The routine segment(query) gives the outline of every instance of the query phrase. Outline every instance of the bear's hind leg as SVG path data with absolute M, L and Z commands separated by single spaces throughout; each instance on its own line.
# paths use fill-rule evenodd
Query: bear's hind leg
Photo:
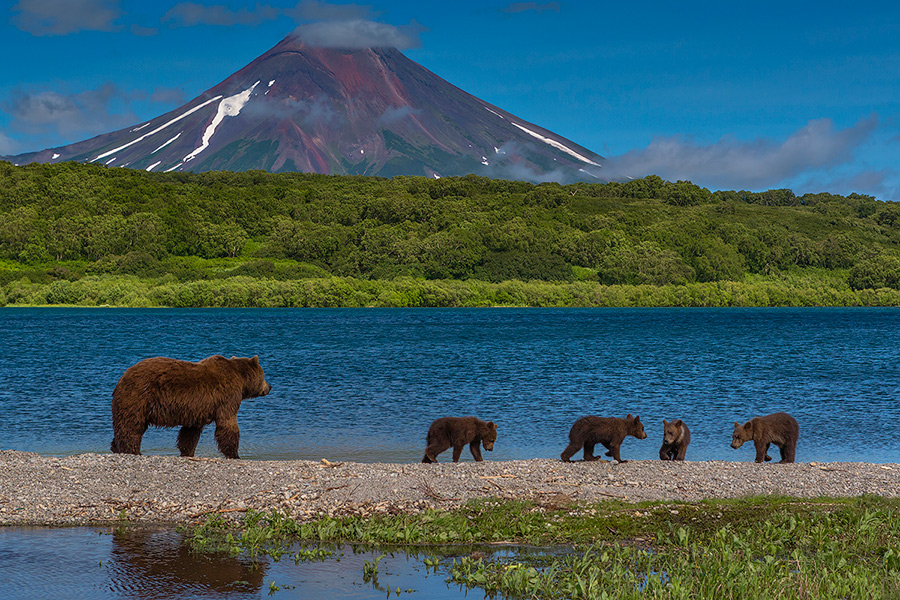
M 594 443 L 585 443 L 584 448 L 584 461 L 593 461 L 600 460 L 600 457 L 594 455 L 594 451 L 595 445 Z
M 781 458 L 780 463 L 793 463 L 795 458 L 795 447 L 789 443 L 779 447 Z
M 425 454 L 422 461 L 424 463 L 437 463 L 437 456 L 441 453 L 447 450 L 450 446 L 450 444 L 446 442 L 432 442 L 426 447 Z
M 143 433 L 147 430 L 145 426 L 142 431 L 138 431 L 119 433 L 115 433 L 114 438 L 111 444 L 111 452 L 116 453 L 139 455 L 141 454 L 140 450 Z
M 183 426 L 179 432 L 177 440 L 177 446 L 180 451 L 182 457 L 193 457 L 203 429 L 203 426 L 195 427 Z
M 236 416 L 220 422 L 216 421 L 215 439 L 219 450 L 226 458 L 235 459 L 239 458 L 238 454 L 239 440 L 240 436 Z
M 570 443 L 561 454 L 561 460 L 564 462 L 569 462 L 571 458 L 582 446 L 572 443 Z

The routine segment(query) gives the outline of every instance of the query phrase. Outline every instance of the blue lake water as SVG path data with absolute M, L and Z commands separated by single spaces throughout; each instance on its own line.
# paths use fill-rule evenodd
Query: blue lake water
M 141 359 L 159 355 L 196 361 L 212 354 L 258 356 L 274 391 L 267 397 L 244 401 L 239 416 L 243 459 L 314 459 L 397 462 L 420 461 L 428 424 L 439 416 L 474 414 L 498 423 L 499 436 L 493 453 L 485 453 L 486 460 L 559 457 L 574 419 L 587 414 L 610 416 L 640 415 L 648 433 L 647 440 L 626 439 L 623 458 L 656 459 L 662 438 L 662 419 L 684 418 L 694 437 L 686 458 L 753 461 L 753 445 L 730 449 L 733 422 L 781 410 L 792 413 L 801 425 L 797 461 L 842 460 L 900 463 L 900 309 L 275 309 L 225 310 L 0 308 L 0 448 L 59 455 L 109 451 L 111 392 L 124 370 Z M 144 438 L 143 453 L 175 455 L 176 430 L 150 430 Z M 211 426 L 202 436 L 197 455 L 217 456 Z

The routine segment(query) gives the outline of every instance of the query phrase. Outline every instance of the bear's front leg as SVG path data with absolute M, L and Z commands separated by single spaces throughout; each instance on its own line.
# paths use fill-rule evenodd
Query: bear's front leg
M 240 435 L 236 415 L 228 418 L 221 421 L 217 420 L 216 423 L 215 437 L 219 450 L 226 458 L 235 459 L 239 458 L 238 453 L 239 439 Z
M 182 457 L 193 457 L 199 440 L 203 430 L 203 426 L 195 427 L 183 426 L 179 432 L 177 440 L 177 446 L 180 451 Z
M 628 461 L 621 459 L 620 452 L 620 445 L 611 445 L 610 450 L 608 454 L 615 460 L 620 464 Z
M 475 440 L 470 445 L 470 449 L 471 453 L 475 460 L 479 462 L 483 461 L 483 460 L 480 448 L 480 440 Z
M 595 443 L 584 443 L 584 453 L 583 455 L 584 461 L 595 461 L 600 459 L 593 454 L 595 446 Z
M 754 441 L 756 450 L 756 455 L 755 462 L 760 463 L 771 460 L 767 453 L 769 445 L 758 441 Z

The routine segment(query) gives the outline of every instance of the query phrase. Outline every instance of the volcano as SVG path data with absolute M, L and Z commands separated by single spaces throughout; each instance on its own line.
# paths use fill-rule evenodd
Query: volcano
M 76 161 L 162 172 L 260 169 L 272 172 L 294 171 L 333 174 L 392 176 L 413 175 L 436 177 L 471 174 L 517 179 L 569 181 L 602 179 L 603 158 L 567 139 L 520 118 L 459 89 L 392 48 L 342 49 L 309 46 L 292 34 L 250 64 L 178 109 L 137 125 L 69 145 L 6 158 L 15 163 Z

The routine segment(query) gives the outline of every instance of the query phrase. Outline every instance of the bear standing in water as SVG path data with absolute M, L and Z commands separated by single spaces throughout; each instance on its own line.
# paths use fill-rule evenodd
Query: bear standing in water
M 793 463 L 795 459 L 796 446 L 799 435 L 799 427 L 797 421 L 791 416 L 784 412 L 780 412 L 761 417 L 755 417 L 743 425 L 734 421 L 732 448 L 737 449 L 750 440 L 754 441 L 756 452 L 755 462 L 760 463 L 771 460 L 768 451 L 770 444 L 774 444 L 779 447 L 781 458 L 781 463 Z
M 216 423 L 215 438 L 219 449 L 226 458 L 238 459 L 239 433 L 237 414 L 242 400 L 267 395 L 272 389 L 266 381 L 257 356 L 250 358 L 227 358 L 216 355 L 196 363 L 162 357 L 148 358 L 127 369 L 113 390 L 112 413 L 114 436 L 110 449 L 115 453 L 140 454 L 142 436 L 150 425 L 161 427 L 181 427 L 176 444 L 183 456 L 193 456 L 203 428 L 212 422 Z
M 599 458 L 593 455 L 594 446 L 599 443 L 609 450 L 605 456 L 610 456 L 618 462 L 626 462 L 620 458 L 620 447 L 627 434 L 642 440 L 647 437 L 639 417 L 628 414 L 626 418 L 587 416 L 578 419 L 573 425 L 569 434 L 570 443 L 561 454 L 561 459 L 566 463 L 579 450 L 584 448 L 584 461 L 593 461 Z
M 483 444 L 485 450 L 492 451 L 494 443 L 497 437 L 497 425 L 492 422 L 486 422 L 473 416 L 467 417 L 446 417 L 435 420 L 431 425 L 428 431 L 426 441 L 427 445 L 422 463 L 437 463 L 437 455 L 453 446 L 453 462 L 458 462 L 464 446 L 468 444 L 475 461 L 483 461 L 479 445 Z
M 664 440 L 659 452 L 659 456 L 661 460 L 685 461 L 686 450 L 691 438 L 689 429 L 683 421 L 679 419 L 672 422 L 663 421 L 664 427 Z

